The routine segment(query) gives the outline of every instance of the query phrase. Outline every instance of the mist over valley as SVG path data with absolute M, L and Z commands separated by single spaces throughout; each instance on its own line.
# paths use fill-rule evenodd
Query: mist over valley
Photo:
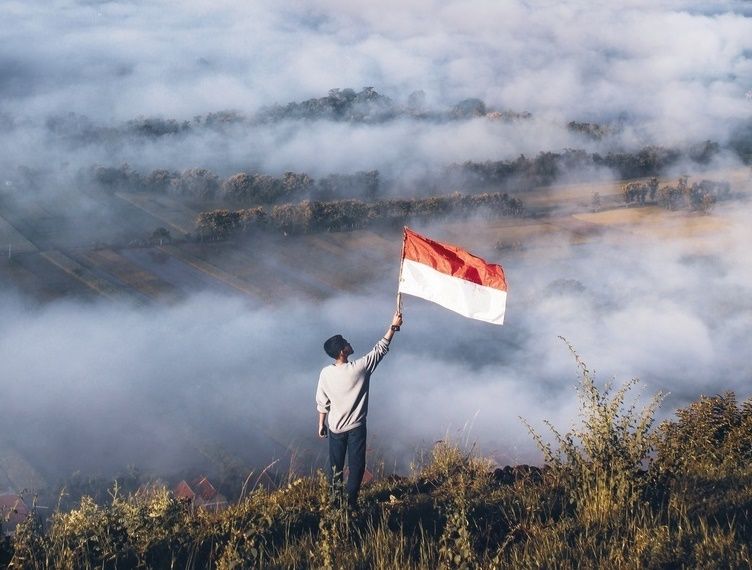
M 184 4 L 73 1 L 42 8 L 2 2 L 3 55 L 0 59 L 0 363 L 0 488 L 50 490 L 76 472 L 109 478 L 135 467 L 148 479 L 251 471 L 278 461 L 273 471 L 308 473 L 325 463 L 327 451 L 315 433 L 314 394 L 326 337 L 342 332 L 360 355 L 375 344 L 394 311 L 402 224 L 503 265 L 510 286 L 504 327 L 472 321 L 415 298 L 405 298 L 405 324 L 372 380 L 369 459 L 386 473 L 406 471 L 415 455 L 443 437 L 472 444 L 499 464 L 540 463 L 541 457 L 524 424 L 567 426 L 577 419 L 577 367 L 562 335 L 603 379 L 641 378 L 644 400 L 657 391 L 668 392 L 660 418 L 702 395 L 734 390 L 741 399 L 749 396 L 752 262 L 748 253 L 752 144 L 752 50 L 747 3 L 629 2 L 618 8 L 591 3 L 391 2 L 385 11 L 341 2 Z

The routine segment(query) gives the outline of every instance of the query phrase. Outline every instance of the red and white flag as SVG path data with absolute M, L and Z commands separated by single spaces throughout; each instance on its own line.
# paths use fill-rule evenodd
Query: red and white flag
M 398 291 L 426 299 L 467 317 L 499 325 L 503 324 L 506 302 L 507 286 L 502 266 L 495 264 L 490 264 L 461 248 L 429 239 L 405 228 L 404 243 Z

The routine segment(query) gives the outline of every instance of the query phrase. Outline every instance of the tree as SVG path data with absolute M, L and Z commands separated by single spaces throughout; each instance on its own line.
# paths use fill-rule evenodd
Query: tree
M 253 199 L 253 191 L 254 185 L 252 177 L 246 173 L 242 172 L 229 177 L 222 182 L 222 194 L 227 201 L 234 204 L 240 205 L 252 203 Z
M 92 176 L 96 184 L 111 192 L 132 187 L 138 187 L 140 180 L 138 173 L 133 171 L 127 163 L 123 163 L 121 166 L 117 167 L 94 166 L 92 170 Z
M 151 235 L 150 241 L 153 243 L 159 243 L 160 245 L 163 243 L 171 243 L 172 239 L 170 231 L 164 227 L 157 227 Z
M 291 199 L 304 197 L 308 195 L 313 187 L 314 181 L 310 176 L 304 173 L 285 172 L 280 182 L 280 195 L 274 199 Z
M 455 118 L 464 119 L 482 116 L 486 115 L 486 105 L 481 99 L 475 98 L 468 98 L 457 103 L 453 108 L 451 114 Z
M 200 213 L 196 220 L 196 226 L 198 235 L 203 239 L 225 239 L 230 235 L 238 228 L 241 217 L 240 212 L 231 212 L 225 209 Z
M 151 192 L 166 192 L 170 187 L 172 181 L 179 177 L 178 173 L 162 169 L 156 169 L 144 178 L 143 185 L 145 190 Z
M 215 196 L 219 187 L 219 179 L 212 171 L 202 168 L 194 168 L 183 171 L 183 173 L 170 181 L 170 190 L 176 194 L 202 200 L 210 200 Z

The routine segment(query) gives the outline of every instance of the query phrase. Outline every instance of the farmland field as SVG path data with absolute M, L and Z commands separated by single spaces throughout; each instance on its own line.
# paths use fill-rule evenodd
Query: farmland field
M 222 242 L 198 242 L 184 239 L 192 230 L 196 212 L 173 198 L 120 192 L 115 195 L 98 197 L 106 208 L 114 203 L 123 220 L 114 220 L 106 235 L 114 241 L 107 245 L 84 238 L 74 241 L 68 224 L 55 225 L 59 215 L 47 207 L 7 204 L 0 211 L 0 251 L 4 252 L 0 266 L 0 283 L 42 300 L 71 296 L 90 299 L 101 297 L 125 300 L 137 303 L 172 303 L 191 293 L 206 290 L 241 296 L 258 305 L 281 302 L 293 298 L 325 299 L 342 292 L 362 292 L 397 271 L 400 242 L 398 229 L 374 229 L 295 236 L 265 235 Z M 618 182 L 560 185 L 531 191 L 523 195 L 528 216 L 521 218 L 477 219 L 431 225 L 434 237 L 462 245 L 491 259 L 508 260 L 515 257 L 567 255 L 567 248 L 596 241 L 684 239 L 701 244 L 706 236 L 717 237 L 730 227 L 722 207 L 710 215 L 666 210 L 655 206 L 623 207 Z M 733 181 L 735 192 L 749 192 L 747 170 L 706 173 Z M 171 232 L 168 243 L 146 242 L 149 233 L 160 226 Z M 594 191 L 607 198 L 599 211 L 594 211 L 589 201 Z

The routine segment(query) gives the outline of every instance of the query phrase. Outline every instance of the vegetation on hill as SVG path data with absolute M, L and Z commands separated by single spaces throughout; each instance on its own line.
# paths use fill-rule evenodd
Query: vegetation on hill
M 200 203 L 219 201 L 237 207 L 295 201 L 301 201 L 306 199 L 325 200 L 357 196 L 374 198 L 379 190 L 379 174 L 377 170 L 356 172 L 352 174 L 332 174 L 316 180 L 304 173 L 286 172 L 278 177 L 255 173 L 240 172 L 226 178 L 221 178 L 207 168 L 191 168 L 180 172 L 158 169 L 144 175 L 133 169 L 126 163 L 118 167 L 94 166 L 87 175 L 90 183 L 100 190 L 107 192 L 123 191 L 168 194 Z
M 75 113 L 64 113 L 47 119 L 45 126 L 50 134 L 75 144 L 115 144 L 119 141 L 135 137 L 146 139 L 173 138 L 204 131 L 223 132 L 232 129 L 249 129 L 268 124 L 297 121 L 326 121 L 362 124 L 377 124 L 395 120 L 406 119 L 436 123 L 465 120 L 485 116 L 491 120 L 512 121 L 531 119 L 531 113 L 492 108 L 478 98 L 467 98 L 447 108 L 428 108 L 425 92 L 418 90 L 409 94 L 405 103 L 398 102 L 380 93 L 374 87 L 363 87 L 359 92 L 351 88 L 331 89 L 325 96 L 267 106 L 249 114 L 233 110 L 223 110 L 195 116 L 188 120 L 155 116 L 147 117 L 142 116 L 114 125 L 98 124 L 87 116 Z
M 631 182 L 621 186 L 626 206 L 643 205 L 650 201 L 670 210 L 687 209 L 703 212 L 708 212 L 717 201 L 731 198 L 731 187 L 729 182 L 723 181 L 702 180 L 689 185 L 687 176 L 682 176 L 675 185 L 670 185 L 659 186 L 658 177 L 652 177 L 648 182 Z
M 222 209 L 200 213 L 196 221 L 196 232 L 200 239 L 224 239 L 234 234 L 259 230 L 268 230 L 295 234 L 328 231 L 345 231 L 387 224 L 405 224 L 408 220 L 425 219 L 450 216 L 458 217 L 484 214 L 495 217 L 521 215 L 524 211 L 522 202 L 503 193 L 490 193 L 463 195 L 457 193 L 452 195 L 419 199 L 385 200 L 366 202 L 359 200 L 342 200 L 326 202 L 308 201 L 278 205 L 267 210 L 261 207 L 250 208 L 233 211 Z
M 365 87 L 358 91 L 350 88 L 332 89 L 323 97 L 272 105 L 249 115 L 233 110 L 225 110 L 198 115 L 188 120 L 162 117 L 138 117 L 117 125 L 101 125 L 84 115 L 73 113 L 61 114 L 47 119 L 45 126 L 50 134 L 75 145 L 107 144 L 112 145 L 136 137 L 144 139 L 175 138 L 203 131 L 224 132 L 233 129 L 253 129 L 261 125 L 286 121 L 327 121 L 372 124 L 405 119 L 438 123 L 467 120 L 482 117 L 492 121 L 513 122 L 532 119 L 530 112 L 495 109 L 481 99 L 470 97 L 444 109 L 428 108 L 424 91 L 417 90 L 409 95 L 403 104 L 380 93 L 372 87 Z M 615 123 L 603 123 L 570 121 L 564 126 L 570 131 L 592 140 L 600 140 L 619 133 L 625 125 L 625 120 L 621 119 Z M 752 120 L 739 123 L 724 146 L 736 154 L 747 164 L 752 158 Z M 644 168 L 650 160 L 651 146 L 636 153 L 610 153 L 604 157 L 594 158 L 594 162 L 615 163 L 632 172 L 635 167 Z M 705 163 L 721 149 L 717 142 L 706 141 L 683 151 L 689 160 Z M 625 178 L 655 175 L 657 172 L 623 174 Z M 635 160 L 623 158 L 624 154 L 643 155 Z
M 286 172 L 279 176 L 248 172 L 239 172 L 223 179 L 207 168 L 190 168 L 181 172 L 157 169 L 145 174 L 124 164 L 116 167 L 97 165 L 82 174 L 82 183 L 104 192 L 125 191 L 134 192 L 165 193 L 197 203 L 221 202 L 233 207 L 245 207 L 308 200 L 330 200 L 346 198 L 375 199 L 391 193 L 396 182 L 383 179 L 378 170 L 363 171 L 347 174 L 332 174 L 316 179 L 306 173 Z M 457 187 L 476 192 L 493 189 L 520 192 L 543 186 L 550 186 L 563 177 L 573 180 L 585 181 L 592 178 L 594 169 L 608 168 L 624 179 L 661 175 L 670 167 L 685 159 L 704 165 L 719 151 L 718 145 L 708 142 L 687 151 L 653 146 L 631 153 L 592 154 L 580 149 L 566 149 L 560 152 L 542 152 L 531 158 L 523 155 L 511 160 L 476 162 L 469 161 L 443 168 L 410 183 L 414 194 L 435 194 L 437 189 Z
M 532 158 L 523 155 L 513 160 L 477 162 L 467 162 L 454 167 L 454 171 L 465 175 L 470 182 L 480 186 L 514 183 L 514 187 L 522 190 L 554 184 L 559 177 L 566 176 L 584 181 L 588 179 L 593 169 L 600 168 L 607 168 L 613 171 L 622 179 L 626 179 L 661 175 L 669 168 L 683 160 L 700 164 L 707 164 L 720 150 L 720 146 L 710 141 L 684 149 L 655 146 L 648 146 L 633 152 L 610 152 L 604 155 L 597 153 L 589 153 L 581 149 L 566 149 L 560 152 L 542 152 Z M 585 123 L 570 123 L 570 128 L 583 129 L 599 132 L 593 125 Z
M 276 489 L 253 489 L 228 508 L 218 512 L 194 508 L 158 487 L 124 497 L 115 487 L 106 505 L 85 497 L 74 510 L 55 512 L 46 522 L 37 515 L 29 518 L 0 546 L 0 563 L 15 568 L 124 568 L 147 567 L 212 568 L 510 568 L 748 568 L 752 562 L 752 466 L 752 399 L 739 405 L 733 393 L 704 397 L 677 412 L 676 418 L 654 427 L 653 418 L 660 396 L 641 410 L 632 405 L 635 380 L 619 388 L 598 385 L 585 365 L 578 359 L 581 375 L 579 387 L 582 424 L 563 434 L 555 431 L 552 445 L 531 430 L 546 456 L 543 469 L 521 466 L 494 470 L 491 462 L 443 441 L 408 477 L 383 477 L 364 488 L 359 512 L 349 512 L 331 495 L 324 476 L 293 477 Z

